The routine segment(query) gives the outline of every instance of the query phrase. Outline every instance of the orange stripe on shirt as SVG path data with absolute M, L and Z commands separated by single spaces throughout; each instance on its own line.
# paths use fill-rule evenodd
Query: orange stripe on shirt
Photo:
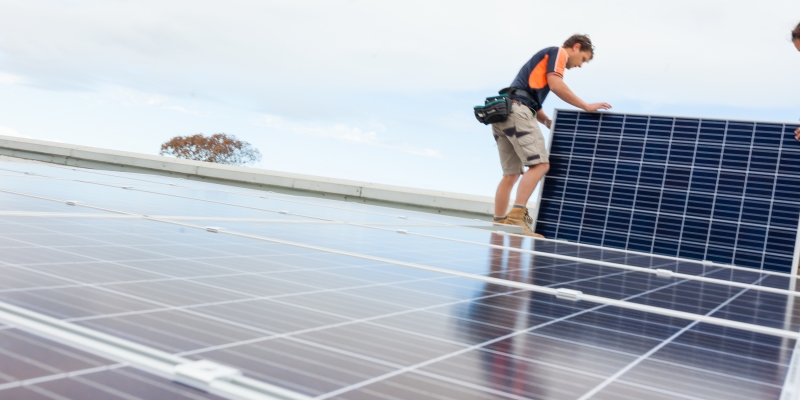
M 532 70 L 528 80 L 529 87 L 535 89 L 539 89 L 544 88 L 547 84 L 546 72 L 549 59 L 549 55 L 546 54 L 540 62 Z
M 559 48 L 559 50 L 555 66 L 555 70 L 556 71 L 552 72 L 558 74 L 562 79 L 564 74 L 567 62 L 567 54 L 564 48 Z

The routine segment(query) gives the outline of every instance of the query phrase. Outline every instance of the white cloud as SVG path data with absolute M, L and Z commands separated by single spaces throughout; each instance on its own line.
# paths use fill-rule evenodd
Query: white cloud
M 16 75 L 0 72 L 0 84 L 5 85 L 13 85 L 25 83 L 26 81 L 24 78 Z
M 272 115 L 264 115 L 256 120 L 255 124 L 259 126 L 291 133 L 308 136 L 330 138 L 341 141 L 388 148 L 411 154 L 429 157 L 440 157 L 441 153 L 437 150 L 428 148 L 420 148 L 404 143 L 397 144 L 388 142 L 380 139 L 375 131 L 365 131 L 357 127 L 353 127 L 343 124 L 337 124 L 330 126 L 321 126 L 287 121 L 280 117 Z M 382 124 L 374 122 L 370 124 L 381 130 L 387 129 Z
M 20 133 L 14 129 L 4 126 L 0 126 L 0 135 L 7 136 L 15 137 L 26 138 L 30 139 L 32 137 Z
M 561 0 L 508 0 L 498 7 L 486 7 L 485 3 L 472 0 L 431 2 L 424 0 L 361 2 L 318 0 L 288 1 L 237 1 L 224 4 L 199 0 L 144 0 L 136 2 L 99 2 L 91 0 L 73 0 L 68 2 L 6 2 L 0 9 L 0 25 L 4 26 L 0 64 L 7 73 L 23 74 L 39 84 L 54 87 L 83 87 L 113 82 L 130 87 L 165 93 L 189 93 L 195 90 L 260 106 L 278 97 L 297 96 L 310 103 L 329 101 L 337 92 L 434 93 L 498 89 L 512 80 L 519 67 L 539 48 L 559 44 L 573 32 L 590 32 L 597 45 L 597 57 L 584 71 L 569 71 L 567 83 L 576 83 L 578 95 L 606 100 L 627 99 L 665 103 L 718 103 L 741 107 L 774 107 L 795 101 L 795 89 L 799 83 L 797 55 L 787 37 L 800 16 L 800 3 L 795 0 L 771 0 L 757 7 L 745 0 L 610 0 L 606 2 L 578 1 L 566 8 Z M 484 28 L 491 21 L 508 21 L 508 10 L 537 23 L 516 25 L 512 36 Z M 20 83 L 15 74 L 0 81 Z M 547 18 L 537 18 L 543 10 L 550 10 Z
M 191 115 L 200 116 L 199 112 L 193 110 L 189 110 L 181 106 L 177 106 L 171 105 L 173 106 L 162 106 L 161 108 L 163 109 L 175 111 Z
M 0 136 L 7 136 L 23 138 L 28 139 L 35 139 L 29 135 L 21 134 L 16 130 L 12 128 L 4 126 L 0 126 Z M 36 139 L 41 140 L 59 143 L 65 143 L 63 140 L 51 138 L 44 138 L 40 139 L 36 138 Z
M 102 87 L 101 92 L 107 97 L 114 100 L 119 101 L 123 104 L 130 106 L 140 106 L 144 105 L 161 109 L 173 111 L 196 116 L 201 116 L 200 112 L 188 109 L 185 107 L 176 105 L 167 97 L 162 95 L 150 93 L 146 93 L 136 90 L 118 86 L 109 86 Z

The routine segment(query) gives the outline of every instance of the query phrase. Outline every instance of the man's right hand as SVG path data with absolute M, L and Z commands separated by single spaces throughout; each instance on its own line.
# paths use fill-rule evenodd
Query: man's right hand
M 584 110 L 588 112 L 594 112 L 600 110 L 607 110 L 612 108 L 611 104 L 606 103 L 602 102 L 600 103 L 595 103 L 587 104 Z
M 795 133 L 795 138 L 796 140 L 800 140 L 800 127 L 796 129 L 794 133 Z

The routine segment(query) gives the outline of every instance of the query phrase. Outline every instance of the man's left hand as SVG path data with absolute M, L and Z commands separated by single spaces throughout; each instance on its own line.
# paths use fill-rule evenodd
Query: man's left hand
M 795 133 L 795 138 L 796 140 L 800 140 L 800 127 L 796 129 L 794 133 Z

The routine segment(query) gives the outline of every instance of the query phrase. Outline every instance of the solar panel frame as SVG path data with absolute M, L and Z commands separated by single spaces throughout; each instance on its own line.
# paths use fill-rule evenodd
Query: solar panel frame
M 545 228 L 553 239 L 604 246 L 625 251 L 642 251 L 689 259 L 719 261 L 717 252 L 726 246 L 716 236 L 732 226 L 736 229 L 729 239 L 733 240 L 729 263 L 735 264 L 742 259 L 747 267 L 753 267 L 756 256 L 761 255 L 760 268 L 769 263 L 772 270 L 784 270 L 796 277 L 800 254 L 800 209 L 785 202 L 798 193 L 786 188 L 786 183 L 795 183 L 800 189 L 800 173 L 795 171 L 784 153 L 800 155 L 800 149 L 783 148 L 788 136 L 800 123 L 670 116 L 635 113 L 589 113 L 573 110 L 556 109 L 548 139 L 551 164 L 550 172 L 537 189 L 535 225 L 543 222 L 557 226 L 555 231 Z M 758 249 L 746 240 L 739 242 L 742 237 L 756 237 L 759 233 L 751 225 L 759 219 L 766 222 L 762 246 Z M 745 213 L 745 203 L 766 206 L 764 193 L 769 193 L 768 214 Z M 710 191 L 708 167 L 717 171 L 711 196 L 692 196 L 692 189 Z M 779 249 L 791 260 L 791 265 L 777 269 L 774 264 Z M 770 185 L 757 181 L 770 167 L 775 172 Z M 559 203 L 557 217 L 543 213 L 551 201 Z M 587 181 L 571 185 L 569 175 L 574 169 Z M 592 200 L 605 199 L 605 215 L 590 202 L 590 195 Z M 704 236 L 704 248 L 681 245 Z M 766 152 L 767 146 L 755 145 L 757 137 L 767 145 L 778 145 L 778 152 Z M 612 201 L 629 208 L 629 212 L 613 212 Z M 583 234 L 594 230 L 602 239 L 587 241 Z M 773 155 L 770 162 L 753 161 L 756 152 L 761 156 Z M 735 224 L 717 221 L 717 216 L 736 218 Z M 720 151 L 709 153 L 707 147 L 716 140 Z M 681 217 L 662 215 L 662 206 L 665 213 L 683 210 Z M 712 200 L 711 210 L 703 210 L 702 202 Z M 730 172 L 726 167 L 743 167 L 745 172 Z M 628 226 L 623 239 L 611 227 L 624 230 Z M 741 189 L 724 183 L 741 181 Z M 739 202 L 737 212 L 731 210 L 737 195 Z M 549 200 L 547 191 L 561 194 Z M 702 219 L 707 217 L 708 221 L 703 234 Z M 747 154 L 743 159 L 741 150 L 746 144 Z M 786 229 L 794 231 L 793 238 L 785 234 Z M 570 205 L 567 196 L 579 199 Z M 565 115 L 570 129 L 563 129 Z M 673 154 L 673 148 L 688 147 Z M 563 135 L 572 135 L 572 140 L 564 140 Z M 689 158 L 685 150 L 694 148 Z M 588 157 L 588 163 L 575 158 Z M 639 200 L 651 197 L 648 203 Z M 683 182 L 675 177 L 685 176 Z M 706 214 L 696 214 L 702 209 Z M 587 137 L 588 142 L 578 141 Z

